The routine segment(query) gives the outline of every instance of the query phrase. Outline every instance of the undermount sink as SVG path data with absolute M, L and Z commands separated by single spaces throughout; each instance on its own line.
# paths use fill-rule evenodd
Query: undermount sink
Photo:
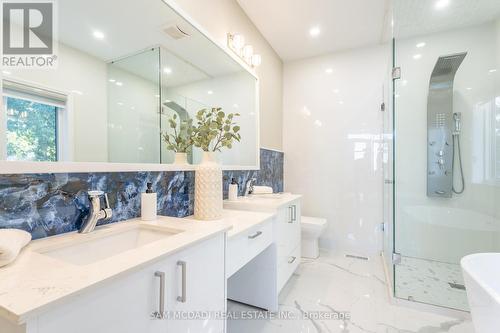
M 476 332 L 481 333 L 497 333 L 500 326 L 500 253 L 480 253 L 478 254 L 468 255 L 461 260 L 461 264 L 463 272 L 471 314 Z
M 182 232 L 182 230 L 142 225 L 137 225 L 132 228 L 111 232 L 113 227 L 106 231 L 97 229 L 93 233 L 77 235 L 82 239 L 67 245 L 59 246 L 55 248 L 47 248 L 36 251 L 44 255 L 76 265 L 87 265 L 117 255 L 126 251 L 132 250 L 166 238 Z
M 244 197 L 245 198 L 249 200 L 256 199 L 280 199 L 290 194 L 288 193 L 271 193 L 267 194 L 252 194 L 248 196 Z

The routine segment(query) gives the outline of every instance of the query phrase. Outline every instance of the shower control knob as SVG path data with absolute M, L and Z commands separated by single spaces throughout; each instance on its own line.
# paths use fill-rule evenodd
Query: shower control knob
M 439 166 L 441 170 L 443 170 L 445 165 L 444 166 L 445 162 L 443 158 L 439 158 L 441 159 L 438 159 L 437 163 Z

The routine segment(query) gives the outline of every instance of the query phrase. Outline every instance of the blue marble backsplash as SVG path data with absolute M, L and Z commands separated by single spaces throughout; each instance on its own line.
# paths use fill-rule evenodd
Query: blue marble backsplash
M 183 217 L 193 214 L 194 182 L 194 172 L 133 172 L 117 173 L 78 173 L 38 174 L 0 175 L 0 228 L 16 228 L 25 230 L 31 233 L 34 239 L 77 230 L 88 213 L 89 207 L 89 201 L 86 192 L 90 190 L 101 190 L 107 193 L 113 212 L 112 219 L 100 223 L 111 223 L 133 218 L 140 216 L 140 201 L 141 193 L 145 192 L 147 183 L 152 182 L 158 196 L 159 215 Z
M 146 190 L 146 184 L 151 181 L 158 196 L 158 214 L 166 216 L 185 217 L 193 214 L 194 200 L 194 186 L 195 176 L 194 172 L 116 172 L 114 173 L 79 173 L 35 174 L 14 174 L 10 175 L 0 174 L 0 228 L 18 228 L 30 232 L 35 239 L 77 230 L 88 213 L 89 207 L 87 190 L 102 190 L 108 194 L 113 213 L 112 220 L 99 223 L 111 223 L 138 217 L 140 216 L 140 194 Z M 275 192 L 283 192 L 283 153 L 269 150 L 261 149 L 261 170 L 249 171 L 224 171 L 224 193 L 226 197 L 230 178 L 236 178 L 240 185 L 240 193 L 244 192 L 244 185 L 249 178 L 257 178 L 257 184 L 272 186 Z
M 260 149 L 260 170 L 230 171 L 224 171 L 224 177 L 223 188 L 224 198 L 226 199 L 228 195 L 229 184 L 231 183 L 231 179 L 234 177 L 238 184 L 239 196 L 244 194 L 246 182 L 250 179 L 255 178 L 256 180 L 255 184 L 265 186 L 269 186 L 273 188 L 273 192 L 283 192 L 284 184 L 283 186 L 284 170 L 284 153 L 272 150 L 264 149 Z

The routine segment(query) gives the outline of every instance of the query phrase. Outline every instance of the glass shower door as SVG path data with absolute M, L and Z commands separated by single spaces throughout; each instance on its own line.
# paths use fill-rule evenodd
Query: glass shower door
M 410 0 L 396 0 L 394 4 L 395 64 L 401 68 L 401 77 L 394 84 L 395 177 L 394 208 L 395 252 L 401 254 L 401 262 L 395 265 L 395 294 L 398 298 L 461 310 L 469 310 L 460 265 L 461 258 L 471 253 L 500 251 L 500 118 L 500 81 L 500 3 L 478 2 L 474 17 L 451 1 L 449 8 L 438 12 L 433 3 L 426 1 L 417 9 L 412 7 Z M 458 54 L 466 54 L 458 66 L 452 62 Z M 436 88 L 441 95 L 440 105 L 435 105 Z M 424 26 L 415 23 L 424 19 L 428 22 Z M 465 188 L 461 194 L 462 170 Z M 456 17 L 470 17 L 466 23 Z M 441 80 L 445 75 L 452 76 L 452 80 Z M 443 135 L 436 140 L 432 133 Z M 437 176 L 443 183 L 436 183 Z

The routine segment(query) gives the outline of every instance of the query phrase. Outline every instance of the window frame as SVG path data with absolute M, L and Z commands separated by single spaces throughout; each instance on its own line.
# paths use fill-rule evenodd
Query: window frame
M 0 117 L 1 126 L 0 131 L 0 155 L 2 160 L 6 162 L 37 163 L 54 163 L 70 161 L 73 156 L 73 152 L 72 148 L 73 138 L 72 107 L 72 95 L 52 88 L 31 82 L 9 77 L 1 79 L 2 94 L 1 98 L 2 110 Z M 10 97 L 27 100 L 42 104 L 55 106 L 56 110 L 56 127 L 55 131 L 56 141 L 56 161 L 28 161 L 24 160 L 14 161 L 7 161 L 7 141 L 6 137 L 7 129 L 7 117 L 6 119 L 7 106 L 6 99 Z M 6 94 L 4 89 L 5 81 L 9 81 L 26 87 L 26 91 L 23 91 L 17 95 L 14 93 Z M 64 96 L 64 102 L 58 103 L 52 103 L 44 101 L 44 97 L 41 93 L 37 95 L 37 91 Z

